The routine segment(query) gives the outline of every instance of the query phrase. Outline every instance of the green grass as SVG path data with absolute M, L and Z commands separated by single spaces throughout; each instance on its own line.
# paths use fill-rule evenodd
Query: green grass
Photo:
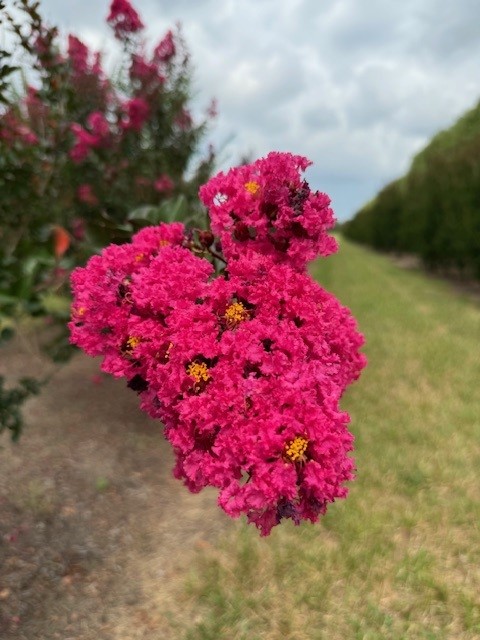
M 311 273 L 353 311 L 367 340 L 368 368 L 343 399 L 343 408 L 350 412 L 355 435 L 358 476 L 347 499 L 334 504 L 319 524 L 296 527 L 288 522 L 274 529 L 270 537 L 262 540 L 254 528 L 237 523 L 215 548 L 200 547 L 189 560 L 189 570 L 178 596 L 175 637 L 191 640 L 299 640 L 472 639 L 480 637 L 480 504 L 478 491 L 480 470 L 480 307 L 475 303 L 454 293 L 447 284 L 396 267 L 386 259 L 342 241 L 339 255 L 316 264 Z

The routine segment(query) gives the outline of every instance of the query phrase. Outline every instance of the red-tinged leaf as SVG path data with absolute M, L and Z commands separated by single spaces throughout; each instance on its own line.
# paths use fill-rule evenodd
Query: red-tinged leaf
M 68 249 L 71 243 L 70 236 L 66 230 L 63 227 L 56 225 L 53 230 L 54 248 L 55 258 L 59 259 L 63 256 Z

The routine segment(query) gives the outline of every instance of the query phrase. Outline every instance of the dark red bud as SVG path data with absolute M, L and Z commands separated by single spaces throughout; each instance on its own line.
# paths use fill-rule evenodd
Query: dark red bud
M 215 239 L 213 234 L 209 231 L 200 231 L 199 234 L 199 238 L 200 244 L 204 247 L 209 247 L 213 244 L 214 240 Z
M 248 226 L 243 222 L 240 221 L 235 224 L 234 229 L 233 236 L 236 240 L 241 241 L 247 241 L 250 237 Z

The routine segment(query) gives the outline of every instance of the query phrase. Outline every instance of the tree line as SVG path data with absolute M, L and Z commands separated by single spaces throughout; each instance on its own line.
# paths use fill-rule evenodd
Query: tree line
M 420 256 L 427 268 L 454 270 L 466 276 L 480 277 L 480 103 L 463 115 L 452 127 L 437 134 L 423 150 L 415 157 L 407 174 L 383 188 L 376 197 L 359 211 L 354 218 L 343 225 L 342 231 L 346 237 L 380 250 L 411 253 Z

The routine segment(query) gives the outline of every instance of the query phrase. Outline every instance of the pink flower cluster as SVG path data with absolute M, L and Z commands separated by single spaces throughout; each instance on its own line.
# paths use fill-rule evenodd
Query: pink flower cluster
M 79 39 L 77 37 L 70 34 L 68 37 L 68 56 L 71 62 L 73 70 L 77 73 L 84 74 L 90 71 L 89 60 L 90 51 L 86 45 Z
M 110 139 L 110 126 L 104 115 L 100 112 L 93 112 L 88 116 L 87 123 L 90 130 L 87 130 L 78 123 L 71 124 L 71 132 L 75 135 L 76 141 L 69 154 L 73 161 L 79 163 L 87 157 L 92 148 L 99 148 L 108 146 Z
M 4 141 L 8 144 L 13 144 L 18 141 L 22 142 L 25 146 L 30 146 L 38 144 L 38 136 L 32 131 L 28 125 L 23 122 L 19 114 L 15 113 L 13 109 L 8 109 L 4 114 L 0 115 L 0 141 Z
M 147 96 L 154 97 L 161 89 L 164 82 L 166 81 L 170 74 L 169 66 L 173 61 L 177 53 L 177 46 L 173 32 L 170 29 L 155 47 L 152 55 L 149 57 L 145 51 L 140 51 L 132 55 L 132 62 L 129 70 L 130 78 L 137 86 L 138 90 Z
M 140 131 L 150 114 L 150 108 L 147 102 L 143 98 L 138 97 L 125 101 L 122 106 L 123 114 L 123 119 L 121 123 L 122 128 L 126 130 Z
M 174 183 L 170 177 L 166 174 L 162 174 L 160 177 L 155 180 L 153 185 L 155 190 L 161 193 L 166 192 L 172 192 L 175 186 Z
M 112 0 L 110 7 L 110 11 L 107 20 L 114 30 L 115 35 L 118 39 L 123 40 L 131 35 L 136 33 L 144 28 L 143 24 L 138 13 L 132 6 L 128 0 Z
M 77 190 L 77 197 L 79 201 L 87 205 L 92 206 L 96 206 L 99 202 L 97 197 L 95 194 L 91 185 L 87 183 L 84 183 L 79 186 Z
M 176 48 L 173 33 L 170 29 L 164 37 L 158 44 L 155 48 L 154 53 L 154 60 L 160 63 L 167 63 L 174 57 L 176 52 Z
M 209 209 L 213 232 L 219 235 L 225 256 L 233 261 L 250 249 L 269 256 L 275 262 L 286 262 L 296 267 L 301 267 L 318 255 L 328 256 L 337 250 L 336 240 L 325 232 L 334 225 L 333 212 L 329 206 L 330 200 L 326 194 L 317 192 L 312 193 L 300 174 L 312 163 L 303 157 L 280 153 L 270 153 L 267 157 L 250 164 L 231 169 L 226 175 L 220 173 L 200 189 L 200 198 Z
M 27 120 L 31 125 L 34 130 L 41 129 L 43 123 L 47 120 L 49 113 L 49 108 L 41 99 L 37 90 L 31 86 L 27 86 L 27 92 L 23 100 L 23 107 Z M 35 136 L 34 144 L 38 144 L 38 137 Z
M 209 232 L 190 232 L 178 223 L 144 228 L 126 245 L 111 245 L 72 274 L 74 299 L 71 324 L 71 340 L 91 356 L 103 356 L 102 370 L 127 380 L 127 385 L 139 394 L 142 408 L 152 417 L 160 419 L 177 458 L 174 473 L 194 493 L 209 485 L 219 489 L 219 504 L 232 518 L 244 514 L 266 535 L 285 518 L 315 522 L 331 502 L 346 495 L 345 482 L 354 478 L 354 463 L 350 455 L 353 437 L 347 428 L 349 416 L 338 407 L 345 387 L 357 378 L 366 362 L 359 350 L 364 341 L 350 312 L 306 273 L 307 261 L 335 250 L 335 242 L 325 234 L 333 219 L 326 195 L 311 192 L 301 173 L 308 164 L 307 159 L 285 153 L 271 153 L 264 159 L 213 178 L 200 190 L 224 252 L 225 266 L 214 277 L 221 258 L 218 240 Z

